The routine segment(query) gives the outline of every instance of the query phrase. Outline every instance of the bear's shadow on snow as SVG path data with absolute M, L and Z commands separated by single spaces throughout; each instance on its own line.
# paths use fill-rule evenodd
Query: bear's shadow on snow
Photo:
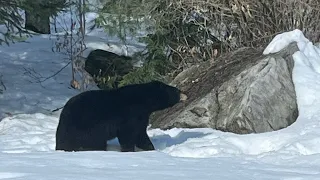
M 155 148 L 155 151 L 161 151 L 171 146 L 177 145 L 181 144 L 185 142 L 189 139 L 194 138 L 201 138 L 209 134 L 208 132 L 193 132 L 183 131 L 183 130 L 174 136 L 171 136 L 167 134 L 155 135 L 150 137 L 151 140 Z M 120 153 L 120 146 L 117 138 L 114 139 L 109 141 L 108 140 L 108 144 L 107 151 L 119 151 Z M 136 147 L 135 146 L 135 150 L 138 151 L 142 151 L 142 150 Z

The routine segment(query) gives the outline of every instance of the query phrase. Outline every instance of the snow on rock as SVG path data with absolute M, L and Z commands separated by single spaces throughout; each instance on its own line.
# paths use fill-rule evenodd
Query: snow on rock
M 310 42 L 309 41 L 300 30 L 296 29 L 295 30 L 283 33 L 276 35 L 273 39 L 265 49 L 263 53 L 263 54 L 267 54 L 274 53 L 278 52 L 293 42 L 297 42 L 300 50 L 303 50 L 306 44 Z
M 320 60 L 320 50 L 316 47 L 303 36 L 302 32 L 298 30 L 294 31 L 283 33 L 275 37 L 266 49 L 265 54 L 279 51 L 291 42 L 298 41 L 300 51 L 296 52 L 293 57 L 295 61 L 293 72 L 293 79 L 296 91 L 298 104 L 299 114 L 297 121 L 287 128 L 278 131 L 259 134 L 239 135 L 219 132 L 215 131 L 211 134 L 199 139 L 190 139 L 183 143 L 170 147 L 163 151 L 174 156 L 185 157 L 202 157 L 219 156 L 227 154 L 242 155 L 240 154 L 253 155 L 270 155 L 277 156 L 278 153 L 290 155 L 303 155 L 320 154 L 320 79 L 320 74 L 318 71 Z

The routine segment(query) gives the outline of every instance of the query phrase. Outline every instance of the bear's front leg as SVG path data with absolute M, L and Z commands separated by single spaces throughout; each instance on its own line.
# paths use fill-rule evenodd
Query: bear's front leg
M 148 151 L 155 150 L 154 146 L 147 134 L 146 131 L 147 130 L 142 130 L 144 131 L 139 132 L 138 137 L 137 135 L 136 146 L 139 148 L 145 151 Z
M 147 133 L 147 127 L 149 123 L 149 114 L 145 115 L 143 115 L 139 117 L 139 120 L 137 124 L 139 124 L 139 128 L 137 130 L 137 135 L 135 143 L 136 147 L 137 147 L 145 151 L 148 151 L 155 150 L 154 146 L 149 137 Z
M 131 124 L 126 124 L 128 125 L 125 125 L 119 129 L 117 137 L 118 137 L 119 143 L 121 147 L 121 152 L 134 152 L 135 142 L 136 133 L 135 132 L 130 125 Z

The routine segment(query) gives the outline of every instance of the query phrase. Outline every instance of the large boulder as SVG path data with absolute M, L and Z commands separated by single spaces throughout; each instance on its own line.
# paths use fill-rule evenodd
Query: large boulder
M 180 103 L 172 108 L 153 114 L 151 120 L 151 128 L 156 128 L 167 129 L 175 127 L 188 128 L 196 128 L 207 127 L 240 134 L 255 133 L 259 133 L 278 130 L 287 127 L 297 120 L 298 112 L 294 87 L 292 79 L 293 59 L 291 55 L 298 50 L 297 46 L 293 43 L 285 49 L 278 53 L 265 56 L 261 54 L 263 49 L 243 48 L 233 53 L 220 57 L 212 64 L 208 62 L 189 68 L 176 77 L 172 84 L 181 88 L 190 97 L 186 103 Z
M 91 51 L 86 60 L 85 65 L 85 69 L 94 79 L 99 88 L 103 89 L 116 88 L 118 87 L 119 81 L 121 81 L 123 76 L 129 73 L 133 68 L 133 61 L 131 57 L 122 55 L 119 55 L 112 52 L 99 49 L 98 49 Z

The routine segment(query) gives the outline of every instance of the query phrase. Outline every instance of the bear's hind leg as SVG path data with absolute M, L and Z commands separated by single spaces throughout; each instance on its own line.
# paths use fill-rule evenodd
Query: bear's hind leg
M 78 150 L 79 151 L 106 151 L 107 149 L 107 142 L 104 138 L 95 136 L 93 136 L 89 138 L 87 137 L 80 139 L 77 141 L 77 145 L 75 146 L 79 147 Z
M 98 136 L 92 133 L 88 133 L 80 132 L 79 133 L 75 133 L 76 135 L 71 138 L 65 139 L 64 146 L 63 150 L 68 151 L 106 151 L 106 143 L 107 143 L 102 137 L 98 137 Z

